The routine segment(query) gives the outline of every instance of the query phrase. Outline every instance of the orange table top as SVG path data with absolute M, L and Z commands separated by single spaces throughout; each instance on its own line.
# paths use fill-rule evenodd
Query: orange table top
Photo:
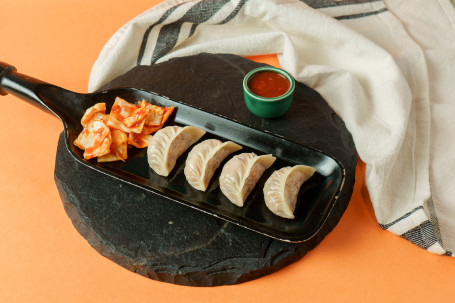
M 64 127 L 57 118 L 13 96 L 0 97 L 0 239 L 0 302 L 141 302 L 151 300 L 162 302 L 268 302 L 298 299 L 304 302 L 433 302 L 449 299 L 455 295 L 452 279 L 455 271 L 455 260 L 450 257 L 433 255 L 380 228 L 375 219 L 363 177 L 365 166 L 359 162 L 356 173 L 356 183 L 350 205 L 336 228 L 318 246 L 299 261 L 271 275 L 238 285 L 209 288 L 199 288 L 180 286 L 150 280 L 123 268 L 100 255 L 79 235 L 64 211 L 53 177 L 55 156 L 58 137 Z M 72 1 L 0 0 L 0 60 L 15 65 L 20 72 L 74 91 L 86 92 L 90 70 L 103 46 L 114 32 L 128 21 L 160 1 L 144 1 L 86 0 Z M 252 59 L 277 64 L 273 56 L 260 56 Z

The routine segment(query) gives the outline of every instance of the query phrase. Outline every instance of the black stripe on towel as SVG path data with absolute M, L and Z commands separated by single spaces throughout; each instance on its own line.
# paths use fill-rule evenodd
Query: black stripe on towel
M 162 27 L 158 36 L 157 45 L 156 45 L 151 58 L 149 64 L 153 64 L 160 58 L 174 48 L 179 36 L 182 24 L 187 22 L 193 24 L 191 34 L 193 34 L 196 26 L 207 21 L 221 9 L 225 5 L 231 1 L 225 0 L 214 1 L 206 0 L 198 3 L 188 10 L 182 18 L 170 24 L 168 24 Z M 238 12 L 239 6 L 232 12 Z M 236 15 L 228 15 L 231 19 Z M 245 2 L 244 0 L 241 4 L 242 6 Z
M 400 236 L 422 248 L 427 249 L 433 245 L 438 242 L 434 234 L 433 227 L 430 221 L 424 221 L 424 222 L 412 229 L 411 229 Z
M 248 0 L 241 0 L 237 5 L 235 9 L 222 21 L 217 24 L 224 24 L 228 22 L 232 19 L 237 15 L 239 11 Z M 200 23 L 194 23 L 192 26 L 189 36 L 190 37 L 193 35 L 197 27 Z
M 143 38 L 139 52 L 137 61 L 137 65 L 139 65 L 143 57 L 150 33 L 154 27 L 160 24 L 166 20 L 181 4 L 174 6 L 167 10 L 161 17 L 157 22 L 148 27 L 144 34 Z
M 319 9 L 323 8 L 340 6 L 351 5 L 368 3 L 381 1 L 383 0 L 343 0 L 339 1 L 333 0 L 302 0 L 300 1 L 305 3 L 309 6 L 315 9 Z
M 428 220 L 427 220 L 408 230 L 399 236 L 405 239 L 418 246 L 426 250 L 436 243 L 439 243 L 439 239 L 437 238 L 435 233 L 433 224 Z M 393 222 L 386 224 L 379 224 L 381 228 L 386 230 L 390 228 L 390 227 L 411 216 L 416 212 L 423 210 L 423 206 L 419 206 L 412 210 Z M 446 251 L 445 255 L 452 256 L 452 252 Z
M 236 7 L 231 13 L 229 16 L 228 16 L 222 21 L 218 24 L 224 24 L 228 22 L 236 16 L 240 10 L 248 0 L 241 0 Z
M 368 12 L 356 14 L 346 15 L 342 16 L 334 17 L 335 19 L 340 20 L 354 19 L 375 15 L 388 11 L 388 9 L 386 8 L 382 8 L 382 9 L 375 11 Z
M 424 207 L 420 206 L 416 208 L 407 213 L 398 219 L 388 224 L 379 224 L 381 228 L 386 229 L 390 228 L 392 226 L 402 220 L 410 216 L 414 213 L 420 210 L 423 210 L 423 208 Z

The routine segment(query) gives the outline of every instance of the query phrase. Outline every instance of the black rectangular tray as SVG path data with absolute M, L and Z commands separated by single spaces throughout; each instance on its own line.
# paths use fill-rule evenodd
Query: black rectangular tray
M 295 243 L 307 241 L 316 235 L 329 216 L 345 180 L 345 170 L 339 161 L 323 152 L 290 141 L 285 138 L 250 127 L 229 119 L 155 94 L 152 100 L 147 101 L 160 106 L 175 106 L 175 111 L 166 124 L 184 126 L 190 125 L 199 127 L 208 132 L 197 142 L 214 137 L 224 142 L 229 140 L 241 145 L 243 149 L 230 156 L 221 164 L 205 193 L 192 188 L 186 180 L 183 172 L 186 158 L 190 149 L 179 158 L 175 167 L 168 177 L 159 176 L 148 165 L 146 148 L 142 149 L 133 148 L 128 150 L 128 160 L 123 162 L 97 163 L 95 159 L 89 160 L 91 164 L 101 171 L 106 171 L 123 180 L 171 200 L 220 218 L 275 239 Z M 234 154 L 254 151 L 257 155 L 271 154 L 277 158 L 274 164 L 264 174 L 253 191 L 248 197 L 243 207 L 239 207 L 231 203 L 221 192 L 218 179 L 223 166 Z M 299 193 L 294 219 L 285 219 L 277 216 L 267 209 L 263 195 L 263 186 L 268 177 L 277 169 L 298 164 L 311 166 L 317 169 L 315 173 L 302 187 Z M 82 159 L 82 151 L 75 147 L 71 149 Z M 121 90 L 116 94 L 122 98 Z M 140 94 L 137 99 L 142 101 Z M 114 100 L 110 100 L 111 106 Z

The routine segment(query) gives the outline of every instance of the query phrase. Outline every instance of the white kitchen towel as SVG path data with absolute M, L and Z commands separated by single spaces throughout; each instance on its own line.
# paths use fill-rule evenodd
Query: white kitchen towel
M 174 0 L 161 3 L 133 19 L 117 31 L 104 47 L 93 67 L 89 82 L 89 91 L 93 91 L 137 65 L 148 65 L 166 61 L 172 58 L 202 53 L 229 53 L 244 56 L 276 53 L 282 67 L 291 73 L 297 80 L 317 90 L 334 110 L 341 116 L 352 135 L 359 155 L 367 166 L 365 179 L 379 225 L 423 248 L 435 253 L 451 255 L 455 248 L 455 207 L 450 193 L 455 191 L 455 183 L 448 175 L 455 167 L 454 155 L 455 143 L 447 143 L 444 139 L 455 137 L 445 128 L 451 125 L 449 112 L 454 112 L 453 73 L 450 68 L 455 62 L 452 42 L 455 34 L 454 8 L 448 0 L 423 1 L 377 0 L 217 0 L 200 0 L 196 1 Z M 435 40 L 434 35 L 442 37 Z

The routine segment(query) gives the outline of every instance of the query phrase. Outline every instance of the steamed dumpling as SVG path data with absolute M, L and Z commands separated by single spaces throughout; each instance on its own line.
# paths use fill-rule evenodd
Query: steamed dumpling
M 191 186 L 198 190 L 204 191 L 207 189 L 208 185 L 216 170 L 224 159 L 230 154 L 243 148 L 239 145 L 230 141 L 224 143 L 216 139 L 208 139 L 196 145 L 190 152 L 186 161 L 184 173 L 187 180 Z
M 281 217 L 291 219 L 295 218 L 294 213 L 296 205 L 298 193 L 302 184 L 314 174 L 315 168 L 303 165 L 297 165 L 292 167 L 285 167 L 276 171 L 269 177 L 264 186 L 263 190 L 266 206 L 275 214 Z
M 177 126 L 168 126 L 157 131 L 151 139 L 148 147 L 147 154 L 149 166 L 158 174 L 162 176 L 168 176 L 169 174 L 175 166 L 177 160 L 189 147 L 200 139 L 206 132 L 198 127 L 192 126 L 181 127 Z
M 253 189 L 265 170 L 269 168 L 274 162 L 277 159 L 271 155 L 266 155 L 258 156 L 254 153 L 244 153 L 233 157 L 227 162 L 223 168 L 219 181 L 220 181 L 220 188 L 223 194 L 234 204 L 241 207 L 243 206 L 246 199 Z

